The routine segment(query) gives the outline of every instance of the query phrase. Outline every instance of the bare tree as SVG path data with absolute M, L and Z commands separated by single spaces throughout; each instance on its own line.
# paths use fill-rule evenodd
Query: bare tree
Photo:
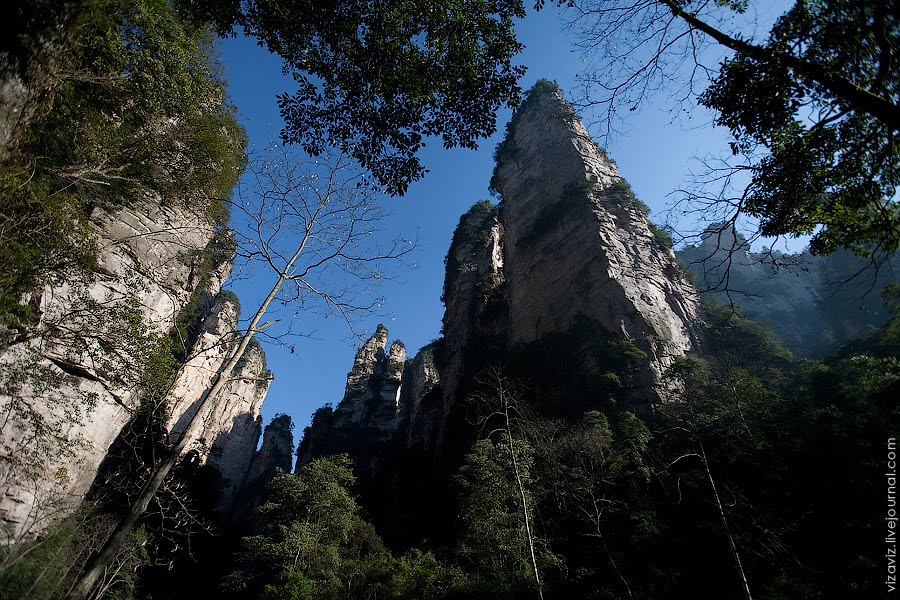
M 154 466 L 152 474 L 100 551 L 90 560 L 77 583 L 69 593 L 69 598 L 80 600 L 88 598 L 115 555 L 146 510 L 172 470 L 200 434 L 205 420 L 221 402 L 220 393 L 231 380 L 247 377 L 233 374 L 252 339 L 276 323 L 263 320 L 272 307 L 291 304 L 296 311 L 325 310 L 350 321 L 357 313 L 376 309 L 380 302 L 365 295 L 367 286 L 383 280 L 386 265 L 401 259 L 414 249 L 414 242 L 397 238 L 384 243 L 377 229 L 381 215 L 377 197 L 346 156 L 326 157 L 297 162 L 297 155 L 274 149 L 251 162 L 250 170 L 239 189 L 234 204 L 246 229 L 237 231 L 238 254 L 250 264 L 262 263 L 274 277 L 272 286 L 246 325 L 236 332 L 234 343 L 177 439 L 164 457 Z

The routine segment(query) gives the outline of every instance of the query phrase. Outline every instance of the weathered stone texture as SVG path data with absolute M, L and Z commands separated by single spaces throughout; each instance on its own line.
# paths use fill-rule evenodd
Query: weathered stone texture
M 592 330 L 579 332 L 573 339 L 596 335 L 600 341 L 631 341 L 648 355 L 628 388 L 633 402 L 641 404 L 663 401 L 668 390 L 663 374 L 678 356 L 699 349 L 702 320 L 696 290 L 683 276 L 671 251 L 659 244 L 653 228 L 614 167 L 558 93 L 547 90 L 533 92 L 515 117 L 507 139 L 498 150 L 498 166 L 492 184 L 503 199 L 499 209 L 486 201 L 478 202 L 460 219 L 447 255 L 444 294 L 443 338 L 423 348 L 405 368 L 399 395 L 399 413 L 393 413 L 396 381 L 385 378 L 387 331 L 381 327 L 358 352 L 343 401 L 333 410 L 321 409 L 301 442 L 302 460 L 348 450 L 365 457 L 401 446 L 439 456 L 453 440 L 464 439 L 464 415 L 453 408 L 473 389 L 481 368 L 508 360 L 530 343 L 567 335 L 588 322 Z M 579 377 L 606 374 L 605 357 L 585 354 L 582 364 L 564 365 Z
M 294 448 L 292 428 L 292 422 L 289 415 L 282 414 L 273 419 L 265 429 L 262 445 L 259 451 L 254 454 L 249 474 L 248 481 L 268 483 L 275 475 L 279 469 L 285 472 L 290 472 Z
M 581 315 L 597 323 L 610 334 L 632 341 L 650 355 L 639 376 L 642 388 L 635 400 L 653 402 L 662 398 L 662 374 L 677 356 L 698 348 L 701 313 L 695 289 L 678 272 L 672 254 L 656 242 L 647 219 L 635 203 L 623 201 L 620 179 L 615 166 L 597 146 L 562 97 L 556 92 L 540 91 L 533 93 L 509 135 L 507 150 L 500 155 L 494 183 L 504 202 L 500 220 L 505 228 L 505 269 L 509 316 L 509 344 L 514 345 L 534 341 L 549 333 L 565 333 Z
M 405 442 L 408 447 L 432 447 L 436 441 L 443 412 L 443 398 L 440 392 L 441 377 L 434 355 L 434 345 L 432 344 L 421 349 L 410 362 L 404 372 L 401 390 L 401 409 L 400 420 L 401 434 L 405 436 Z
M 118 307 L 133 305 L 139 310 L 139 321 L 131 327 L 161 333 L 168 331 L 200 282 L 200 255 L 213 238 L 213 227 L 194 211 L 163 203 L 158 197 L 147 197 L 135 208 L 112 213 L 96 210 L 91 219 L 98 241 L 98 269 L 90 281 L 69 281 L 47 286 L 40 296 L 40 321 L 26 336 L 0 351 L 0 370 L 7 382 L 18 377 L 18 384 L 0 392 L 0 413 L 7 416 L 0 433 L 0 520 L 13 526 L 13 536 L 38 532 L 48 524 L 49 515 L 60 516 L 78 504 L 89 488 L 108 449 L 141 402 L 138 391 L 143 366 L 128 355 L 130 350 L 120 337 L 123 325 L 113 316 Z M 199 352 L 182 371 L 176 385 L 180 399 L 171 410 L 173 422 L 178 422 L 225 355 L 219 340 L 236 321 L 236 308 L 228 302 L 216 304 L 213 299 L 231 267 L 226 263 L 210 274 L 201 317 L 205 319 L 195 350 L 209 344 L 209 351 Z M 211 419 L 204 433 L 207 443 L 246 420 L 244 439 L 259 431 L 255 419 L 267 386 L 235 381 L 224 394 L 233 397 Z M 21 410 L 31 410 L 56 429 L 57 439 L 40 440 L 29 434 Z M 263 363 L 261 356 L 245 359 L 242 369 L 249 374 Z M 221 452 L 223 464 L 241 464 L 248 459 L 234 457 L 232 449 Z M 41 384 L 28 374 L 40 370 L 46 383 Z
M 379 440 L 390 439 L 398 429 L 400 410 L 400 391 L 402 375 L 406 357 L 406 350 L 401 341 L 394 341 L 387 352 L 388 330 L 380 324 L 374 333 L 357 352 L 353 367 L 348 375 L 344 397 L 334 410 L 331 428 L 337 435 L 358 431 L 365 431 L 367 436 Z
M 469 358 L 470 345 L 477 338 L 484 338 L 492 335 L 506 337 L 506 323 L 485 314 L 489 306 L 506 303 L 506 299 L 503 295 L 504 273 L 504 228 L 497 219 L 496 209 L 487 202 L 478 202 L 460 219 L 448 254 L 444 293 L 445 311 L 443 321 L 444 340 L 441 347 L 442 414 L 447 415 L 471 362 Z M 440 437 L 439 431 L 435 441 L 439 443 Z
M 305 430 L 298 452 L 296 469 L 318 457 L 375 447 L 379 443 L 394 441 L 411 445 L 428 446 L 437 433 L 442 413 L 439 391 L 440 377 L 431 346 L 426 346 L 411 360 L 407 362 L 405 346 L 398 340 L 394 341 L 387 352 L 388 330 L 380 324 L 374 335 L 365 342 L 357 352 L 353 367 L 348 376 L 344 397 L 335 408 L 324 407 L 315 413 L 311 425 Z M 372 457 L 358 457 L 361 462 Z
M 205 417 L 203 427 L 189 447 L 198 453 L 201 463 L 208 462 L 219 469 L 226 483 L 220 505 L 226 509 L 233 500 L 235 492 L 246 483 L 260 434 L 260 410 L 270 383 L 263 352 L 259 346 L 250 345 L 216 402 L 216 409 Z M 238 316 L 238 307 L 228 298 L 218 297 L 208 310 L 190 358 L 181 369 L 172 390 L 171 416 L 167 426 L 170 433 L 170 442 L 174 443 L 194 414 L 204 393 L 236 344 L 234 333 Z

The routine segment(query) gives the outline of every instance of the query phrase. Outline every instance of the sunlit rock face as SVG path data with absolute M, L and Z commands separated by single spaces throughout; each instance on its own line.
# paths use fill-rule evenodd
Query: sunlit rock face
M 605 153 L 592 141 L 581 122 L 555 89 L 547 85 L 534 90 L 512 120 L 506 141 L 497 149 L 498 165 L 492 184 L 502 201 L 499 208 L 486 201 L 476 203 L 460 220 L 447 255 L 444 291 L 443 337 L 422 349 L 403 371 L 398 405 L 393 403 L 396 381 L 385 379 L 387 331 L 381 327 L 359 351 L 348 379 L 347 392 L 336 409 L 320 409 L 303 439 L 300 461 L 339 452 L 385 452 L 383 442 L 436 455 L 465 438 L 465 415 L 455 408 L 475 389 L 483 367 L 513 363 L 519 351 L 554 336 L 578 345 L 591 336 L 634 344 L 645 355 L 624 392 L 636 407 L 666 400 L 669 390 L 663 374 L 677 357 L 699 349 L 703 324 L 696 290 L 684 277 L 670 250 L 661 244 L 648 219 Z M 583 379 L 601 375 L 609 368 L 600 357 L 586 352 L 565 369 Z M 567 402 L 563 391 L 546 390 L 552 402 Z M 556 356 L 540 355 L 543 362 L 558 360 Z M 567 414 L 566 406 L 547 409 Z
M 212 225 L 198 213 L 149 195 L 127 208 L 111 214 L 97 209 L 90 217 L 98 248 L 98 265 L 89 281 L 63 277 L 33 295 L 40 319 L 29 331 L 21 332 L 0 353 L 0 371 L 5 385 L 0 394 L 0 412 L 6 417 L 0 430 L 0 524 L 9 525 L 12 538 L 40 533 L 52 520 L 70 512 L 86 494 L 107 451 L 141 403 L 140 391 L 148 356 L 139 352 L 137 340 L 167 333 L 203 278 L 205 287 L 198 316 L 201 332 L 176 383 L 177 402 L 169 408 L 172 425 L 183 422 L 203 387 L 224 359 L 236 319 L 236 307 L 227 300 L 215 300 L 231 265 L 225 260 L 204 277 L 200 272 L 201 256 L 216 236 Z M 221 410 L 208 416 L 202 444 L 192 444 L 206 460 L 210 446 L 220 444 L 219 460 L 229 473 L 249 459 L 235 456 L 247 451 L 221 447 L 229 434 L 243 447 L 252 437 L 251 458 L 258 438 L 257 414 L 268 384 L 235 380 L 225 392 L 228 401 L 220 403 Z M 261 354 L 245 358 L 240 371 L 257 379 L 265 365 Z M 38 433 L 34 425 L 39 421 L 44 429 Z
M 219 508 L 227 511 L 235 495 L 250 479 L 251 463 L 254 459 L 261 429 L 260 409 L 268 391 L 271 375 L 266 368 L 265 354 L 258 345 L 250 345 L 215 403 L 215 409 L 204 417 L 202 427 L 188 446 L 203 465 L 208 462 L 220 471 L 224 485 Z M 172 389 L 170 415 L 167 426 L 171 443 L 175 443 L 195 413 L 213 379 L 237 344 L 234 333 L 237 323 L 239 308 L 229 295 L 221 294 L 212 298 L 211 304 L 203 310 L 204 318 L 190 357 L 182 367 Z
M 632 394 L 636 402 L 654 402 L 665 398 L 664 372 L 677 357 L 699 348 L 702 319 L 696 290 L 680 274 L 671 251 L 659 244 L 641 207 L 630 196 L 613 163 L 591 139 L 583 125 L 558 92 L 547 86 L 535 89 L 519 111 L 503 146 L 498 151 L 498 165 L 493 184 L 503 200 L 500 221 L 505 228 L 504 249 L 505 294 L 509 305 L 508 344 L 514 346 L 535 341 L 549 334 L 565 333 L 579 322 L 591 322 L 607 335 L 631 341 L 647 354 Z

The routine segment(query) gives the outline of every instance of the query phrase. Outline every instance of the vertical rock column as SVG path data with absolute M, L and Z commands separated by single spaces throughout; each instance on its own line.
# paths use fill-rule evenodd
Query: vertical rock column
M 671 251 L 659 245 L 648 221 L 606 154 L 595 144 L 572 109 L 551 85 L 544 82 L 534 88 L 518 111 L 498 152 L 498 167 L 492 183 L 504 201 L 500 220 L 505 226 L 505 267 L 509 308 L 509 345 L 533 342 L 548 334 L 567 332 L 581 316 L 618 338 L 632 341 L 649 355 L 636 379 L 635 402 L 656 402 L 664 397 L 663 373 L 676 357 L 698 348 L 698 328 L 702 322 L 696 291 L 680 274 Z
M 503 254 L 504 230 L 497 218 L 497 209 L 487 201 L 480 201 L 461 217 L 448 252 L 443 297 L 445 305 L 443 321 L 444 341 L 441 348 L 441 384 L 443 396 L 439 429 L 433 440 L 439 445 L 442 438 L 440 431 L 466 377 L 478 368 L 473 351 L 477 345 L 484 351 L 489 343 L 488 338 L 501 338 L 504 346 L 506 336 L 504 283 L 505 279 Z

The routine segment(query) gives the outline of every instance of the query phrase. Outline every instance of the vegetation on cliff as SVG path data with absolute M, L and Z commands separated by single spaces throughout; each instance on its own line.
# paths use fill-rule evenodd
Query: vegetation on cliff
M 24 327 L 34 316 L 32 303 L 20 303 L 21 297 L 47 281 L 70 279 L 93 268 L 96 252 L 89 216 L 96 210 L 133 209 L 149 202 L 180 204 L 208 217 L 212 227 L 225 225 L 229 217 L 224 202 L 244 166 L 244 135 L 225 99 L 224 83 L 218 76 L 209 31 L 181 22 L 163 0 L 81 0 L 60 6 L 38 2 L 33 11 L 58 16 L 65 25 L 61 37 L 43 47 L 38 39 L 22 53 L 32 92 L 28 105 L 4 151 L 0 172 L 0 199 L 3 216 L 0 226 L 0 316 L 7 326 Z

